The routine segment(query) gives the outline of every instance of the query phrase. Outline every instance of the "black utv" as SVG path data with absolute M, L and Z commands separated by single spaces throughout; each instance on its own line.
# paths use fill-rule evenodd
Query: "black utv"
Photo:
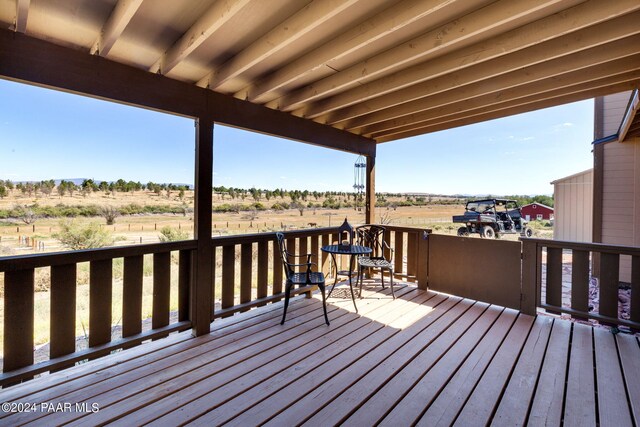
M 522 217 L 520 208 L 516 201 L 503 199 L 481 199 L 467 202 L 464 214 L 453 216 L 453 222 L 466 224 L 458 229 L 457 236 L 467 236 L 472 233 L 479 233 L 481 237 L 488 238 L 498 238 L 503 234 L 519 234 L 524 237 L 532 237 L 534 231 L 527 225 L 527 221 Z

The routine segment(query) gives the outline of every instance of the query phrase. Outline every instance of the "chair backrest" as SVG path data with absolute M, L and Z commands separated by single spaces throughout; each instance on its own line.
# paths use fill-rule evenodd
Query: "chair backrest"
M 288 260 L 288 254 L 284 234 L 281 232 L 277 232 L 276 235 L 281 258 L 285 272 L 286 278 L 289 279 L 293 273 L 292 269 Z
M 372 257 L 384 257 L 384 251 L 385 247 L 384 236 L 386 229 L 383 227 L 375 225 L 363 225 L 356 228 L 357 241 L 359 245 L 369 247 L 374 251 L 371 254 Z

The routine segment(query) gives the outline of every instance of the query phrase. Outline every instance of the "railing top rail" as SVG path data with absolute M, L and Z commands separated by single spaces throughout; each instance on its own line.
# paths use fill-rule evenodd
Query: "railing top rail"
M 521 238 L 520 240 L 525 244 L 536 244 L 537 246 L 564 249 L 581 250 L 604 253 L 612 253 L 625 255 L 640 256 L 640 247 L 633 246 L 617 245 L 598 243 L 591 243 L 567 241 L 552 240 L 537 238 Z
M 399 232 L 416 233 L 427 231 L 426 232 L 431 234 L 432 230 L 427 228 L 414 227 L 402 226 L 398 226 L 387 224 L 383 225 L 380 225 L 391 231 Z
M 166 252 L 180 250 L 191 250 L 196 249 L 197 245 L 196 241 L 192 240 L 185 241 L 123 246 L 118 247 L 100 248 L 82 250 L 65 252 L 55 252 L 43 254 L 35 254 L 11 256 L 0 258 L 0 272 L 21 270 L 42 267 L 71 264 L 124 257 Z
M 259 233 L 238 235 L 220 236 L 212 237 L 213 246 L 226 246 L 240 244 L 270 241 L 275 240 L 275 236 L 276 232 L 269 232 L 265 233 Z M 312 236 L 317 236 L 337 232 L 338 227 L 326 227 L 322 228 L 304 229 L 298 230 L 284 231 L 285 238 L 296 238 Z

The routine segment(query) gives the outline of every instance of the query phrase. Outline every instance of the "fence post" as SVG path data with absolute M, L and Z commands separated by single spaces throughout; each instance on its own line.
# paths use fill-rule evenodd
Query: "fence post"
M 537 243 L 529 240 L 530 239 L 521 239 L 522 243 L 522 259 L 521 282 L 521 293 L 520 310 L 523 314 L 534 315 L 536 314 L 536 308 L 537 304 L 536 299 L 537 274 L 539 266 L 537 264 Z

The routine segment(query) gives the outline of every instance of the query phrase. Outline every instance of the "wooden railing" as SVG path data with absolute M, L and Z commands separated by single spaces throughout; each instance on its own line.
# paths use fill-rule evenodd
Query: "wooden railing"
M 227 316 L 269 303 L 278 301 L 284 297 L 283 288 L 283 267 L 274 233 L 261 233 L 218 237 L 212 237 L 212 243 L 215 249 L 216 266 L 221 266 L 221 274 L 216 274 L 214 298 L 220 300 L 221 309 L 212 311 L 212 319 Z M 284 232 L 288 250 L 293 253 L 310 253 L 314 255 L 312 261 L 318 264 L 318 268 L 328 273 L 330 267 L 327 254 L 321 252 L 319 248 L 338 240 L 337 227 L 299 230 Z M 309 293 L 311 288 L 295 289 L 294 294 Z
M 566 313 L 578 318 L 591 318 L 606 324 L 623 325 L 631 327 L 636 330 L 640 329 L 640 248 L 602 244 L 569 242 L 537 239 L 522 239 L 523 247 L 522 282 L 522 311 L 528 314 L 535 314 L 537 306 L 554 313 Z M 632 261 L 630 315 L 630 319 L 620 319 L 618 313 L 619 285 L 619 271 L 620 259 L 622 255 L 630 256 Z M 598 281 L 599 291 L 598 313 L 589 311 L 590 264 L 594 257 L 599 258 L 600 270 Z M 570 304 L 564 307 L 562 294 L 563 252 L 571 256 L 571 289 Z M 543 281 L 543 249 L 546 249 L 546 280 Z
M 22 256 L 0 257 L 0 272 L 4 272 L 4 348 L 3 373 L 0 377 L 0 386 L 33 377 L 37 373 L 58 370 L 72 365 L 81 360 L 98 357 L 117 349 L 134 346 L 144 341 L 163 337 L 172 332 L 187 329 L 192 325 L 189 319 L 189 299 L 191 275 L 192 253 L 196 246 L 194 241 L 178 242 Z M 34 295 L 35 269 L 50 266 L 50 359 L 34 365 Z M 89 262 L 89 326 L 88 349 L 76 352 L 76 301 L 78 264 Z M 122 339 L 112 340 L 113 259 L 123 258 L 122 329 Z M 153 293 L 151 330 L 142 332 L 142 303 L 144 267 L 144 257 L 147 253 L 153 255 Z M 172 251 L 178 253 L 178 321 L 170 325 L 170 275 Z
M 282 290 L 283 276 L 282 264 L 275 239 L 275 233 L 261 233 L 211 238 L 216 254 L 216 265 L 221 266 L 222 272 L 216 275 L 215 298 L 220 300 L 222 309 L 213 311 L 212 319 L 227 316 L 282 299 L 284 295 Z M 427 242 L 425 238 L 426 229 L 390 226 L 386 225 L 386 239 L 394 249 L 394 276 L 414 282 L 419 281 L 426 287 L 426 263 L 419 262 L 421 249 L 422 255 L 427 260 Z M 328 254 L 321 252 L 320 248 L 338 241 L 337 227 L 289 231 L 284 233 L 289 251 L 295 253 L 313 253 L 312 261 L 318 264 L 318 268 L 330 276 L 333 274 Z M 296 289 L 295 294 L 310 292 L 307 288 Z
M 428 276 L 428 235 L 432 230 L 422 228 L 394 226 L 392 225 L 383 225 L 386 229 L 385 236 L 385 240 L 394 250 L 393 256 L 394 264 L 394 276 L 412 282 L 418 282 L 420 288 L 426 289 Z M 390 256 L 390 250 L 385 256 Z
M 96 358 L 121 348 L 126 348 L 192 327 L 190 308 L 194 283 L 192 278 L 197 241 L 178 242 L 9 257 L 0 258 L 0 273 L 4 273 L 4 351 L 3 372 L 0 376 L 0 386 L 15 383 L 43 372 L 60 370 L 83 360 Z M 211 320 L 228 316 L 283 299 L 283 286 L 284 273 L 274 233 L 261 233 L 210 238 L 214 255 L 212 262 L 215 269 L 220 269 L 214 276 L 214 282 L 204 286 L 214 286 L 214 300 L 219 301 L 221 307 L 211 311 Z M 427 230 L 417 228 L 387 226 L 386 239 L 394 249 L 395 277 L 418 283 L 426 290 L 428 249 Z M 50 349 L 49 360 L 34 364 L 35 272 L 43 267 L 50 270 Z M 328 255 L 319 249 L 338 240 L 337 227 L 288 231 L 284 233 L 290 252 L 314 254 L 313 261 L 331 278 L 333 268 Z M 89 307 L 88 346 L 86 350 L 76 351 L 76 297 L 80 263 L 89 263 Z M 114 260 L 122 258 L 122 339 L 112 340 L 112 313 Z M 142 302 L 145 255 L 153 257 L 153 293 L 151 330 L 142 332 Z M 170 294 L 172 257 L 177 264 L 178 298 L 178 320 L 170 325 Z M 304 287 L 295 290 L 294 294 L 306 293 L 309 297 L 314 288 Z

